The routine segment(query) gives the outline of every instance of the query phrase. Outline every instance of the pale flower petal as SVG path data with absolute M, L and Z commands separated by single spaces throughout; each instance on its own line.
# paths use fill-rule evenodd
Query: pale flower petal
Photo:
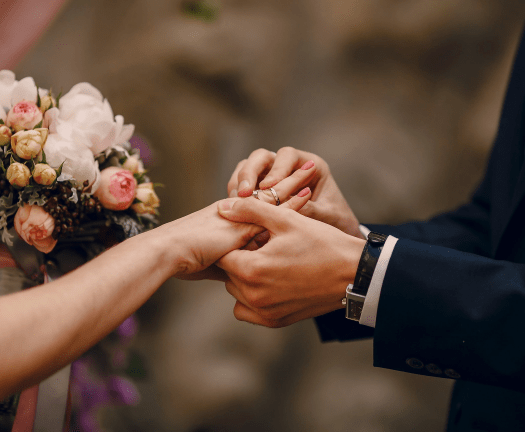
M 133 135 L 135 128 L 136 127 L 132 124 L 127 124 L 129 125 L 123 125 L 122 129 L 116 141 L 119 144 L 121 144 L 129 141 Z
M 8 70 L 2 70 L 0 73 L 0 106 L 9 109 L 11 106 L 11 96 L 14 88 L 17 83 L 15 79 L 15 75 L 12 71 Z
M 50 134 L 46 142 L 45 149 L 47 163 L 56 169 L 64 162 L 62 174 L 67 176 L 68 175 L 74 178 L 79 186 L 86 180 L 91 184 L 95 182 L 99 174 L 98 163 L 93 159 L 93 154 L 89 149 L 81 143 L 66 140 L 56 134 Z
M 120 116 L 114 116 L 113 111 L 109 103 L 96 88 L 86 83 L 81 83 L 73 87 L 60 101 L 59 117 L 60 121 L 56 129 L 59 134 L 69 140 L 79 141 L 89 147 L 95 156 L 126 141 L 132 136 L 133 125 L 124 125 L 124 118 Z M 62 122 L 67 122 L 67 126 L 62 126 Z
M 26 77 L 19 81 L 14 87 L 11 97 L 11 106 L 13 106 L 20 102 L 24 100 L 29 101 L 36 103 L 37 101 L 37 88 L 35 83 L 32 77 Z

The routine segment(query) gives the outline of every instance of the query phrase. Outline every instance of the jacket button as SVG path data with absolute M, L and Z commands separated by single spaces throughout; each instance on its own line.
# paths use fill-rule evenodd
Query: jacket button
M 442 370 L 436 365 L 434 364 L 428 364 L 427 363 L 426 368 L 430 373 L 438 375 L 442 374 Z
M 447 376 L 454 379 L 458 379 L 462 377 L 461 376 L 459 373 L 452 369 L 446 369 L 444 372 Z
M 416 358 L 410 358 L 406 360 L 406 363 L 411 367 L 415 369 L 421 369 L 424 367 L 424 363 L 420 360 Z

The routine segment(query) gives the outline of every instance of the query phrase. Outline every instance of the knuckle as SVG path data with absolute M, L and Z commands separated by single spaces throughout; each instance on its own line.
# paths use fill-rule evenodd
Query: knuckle
M 250 156 L 258 157 L 261 156 L 266 156 L 270 154 L 269 150 L 262 148 L 258 148 L 252 152 Z
M 238 179 L 242 179 L 243 180 L 248 178 L 249 177 L 253 177 L 253 169 L 252 169 L 249 167 L 243 166 L 243 168 L 241 168 L 238 175 Z
M 277 152 L 278 155 L 287 154 L 291 154 L 296 152 L 297 150 L 294 148 L 290 146 L 287 146 L 280 148 Z
M 258 286 L 260 282 L 260 279 L 263 274 L 263 268 L 261 264 L 256 261 L 252 261 L 254 262 L 250 262 L 250 265 L 245 267 L 242 272 L 243 272 L 243 277 L 246 282 L 253 286 Z
M 261 294 L 258 290 L 254 290 L 252 289 L 245 292 L 244 296 L 249 305 L 253 308 L 257 309 L 262 308 L 264 303 L 263 298 Z

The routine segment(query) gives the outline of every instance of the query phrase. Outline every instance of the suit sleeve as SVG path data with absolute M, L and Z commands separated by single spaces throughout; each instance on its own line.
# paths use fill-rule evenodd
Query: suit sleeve
M 383 282 L 374 337 L 374 366 L 433 376 L 444 376 L 525 391 L 525 265 L 492 259 L 440 246 L 400 239 L 392 256 Z
M 370 230 L 392 235 L 398 238 L 406 238 L 425 243 L 444 246 L 465 252 L 476 253 L 482 256 L 486 256 L 490 254 L 489 226 L 490 222 L 489 215 L 490 209 L 488 195 L 489 169 L 484 180 L 469 203 L 454 211 L 435 217 L 429 221 L 408 223 L 396 226 L 378 225 L 366 225 Z M 331 341 L 335 340 L 344 341 L 370 337 L 374 336 L 374 329 L 346 319 L 344 310 L 337 310 L 314 319 L 320 336 L 323 341 Z

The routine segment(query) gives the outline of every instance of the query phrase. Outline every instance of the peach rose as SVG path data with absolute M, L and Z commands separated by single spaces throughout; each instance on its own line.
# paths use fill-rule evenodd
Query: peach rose
M 32 205 L 26 204 L 17 211 L 14 220 L 14 227 L 19 236 L 27 243 L 33 246 L 40 251 L 44 253 L 49 253 L 55 246 L 58 241 L 51 237 L 54 230 L 55 224 L 53 217 L 46 212 L 43 208 L 37 205 Z
M 38 107 L 34 102 L 23 100 L 12 107 L 7 115 L 6 124 L 17 132 L 26 129 L 32 129 L 42 121 L 43 117 L 42 113 Z
M 156 209 L 160 206 L 160 201 L 155 191 L 152 183 L 142 183 L 137 187 L 136 192 L 136 199 L 141 201 L 132 205 L 132 209 L 138 214 L 156 214 Z
M 98 198 L 103 207 L 112 210 L 125 210 L 130 207 L 135 197 L 135 192 L 137 183 L 133 175 L 130 171 L 116 167 L 110 167 L 101 171 L 100 179 L 100 183 L 98 188 L 94 195 Z

